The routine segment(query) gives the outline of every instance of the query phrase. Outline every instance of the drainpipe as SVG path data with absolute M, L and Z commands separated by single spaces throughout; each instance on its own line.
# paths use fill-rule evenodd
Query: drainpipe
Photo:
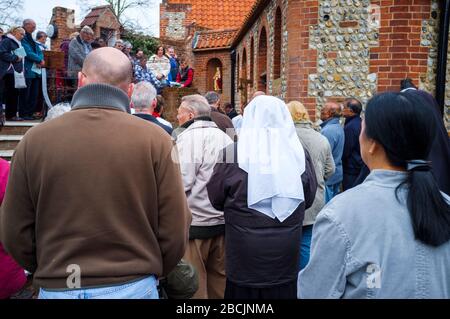
M 235 107 L 235 75 L 236 57 L 236 51 L 234 48 L 231 52 L 231 97 L 230 95 L 231 100 L 231 104 Z
M 439 28 L 438 51 L 437 65 L 436 86 L 436 100 L 440 108 L 441 114 L 442 116 L 444 114 L 445 96 L 447 61 L 448 45 L 449 33 L 450 11 L 450 0 L 443 0 L 439 1 L 440 5 L 440 17 Z

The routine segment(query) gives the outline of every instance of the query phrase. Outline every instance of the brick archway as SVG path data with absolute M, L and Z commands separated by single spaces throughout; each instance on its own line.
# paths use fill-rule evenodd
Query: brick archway
M 267 83 L 268 79 L 267 64 L 268 46 L 266 26 L 263 26 L 259 34 L 258 48 L 257 55 L 258 53 L 257 69 L 258 67 L 257 78 L 257 87 L 258 91 L 267 92 Z

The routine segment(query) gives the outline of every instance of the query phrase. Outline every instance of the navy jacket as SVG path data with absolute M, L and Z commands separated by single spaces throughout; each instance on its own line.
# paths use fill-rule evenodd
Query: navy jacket
M 17 62 L 19 57 L 11 52 L 19 48 L 19 45 L 14 41 L 7 37 L 5 35 L 0 43 L 0 79 L 2 79 L 7 73 L 12 63 L 16 72 L 23 72 L 23 62 Z
M 361 119 L 359 115 L 357 115 L 346 119 L 344 129 L 345 137 L 345 141 L 343 155 L 342 157 L 343 169 L 344 174 L 349 175 L 359 175 L 363 163 L 360 152 L 359 136 L 361 131 Z
M 173 129 L 159 122 L 154 116 L 148 114 L 138 113 L 134 115 L 142 119 L 146 120 L 155 124 L 159 126 L 163 129 L 170 135 L 172 134 Z

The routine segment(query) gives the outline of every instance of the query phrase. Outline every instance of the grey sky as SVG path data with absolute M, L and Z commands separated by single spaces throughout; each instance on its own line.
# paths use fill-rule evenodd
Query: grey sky
M 24 9 L 23 18 L 31 18 L 35 20 L 37 24 L 37 29 L 45 31 L 50 20 L 53 8 L 59 6 L 77 10 L 76 11 L 76 24 L 80 23 L 83 17 L 81 14 L 80 6 L 79 4 L 83 1 L 75 0 L 24 0 Z M 159 4 L 162 0 L 153 0 L 153 3 L 149 8 L 144 10 L 140 9 L 131 9 L 125 14 L 129 19 L 138 21 L 143 28 L 142 32 L 158 37 L 159 35 Z M 104 4 L 103 0 L 88 0 L 83 2 L 88 2 L 94 6 Z

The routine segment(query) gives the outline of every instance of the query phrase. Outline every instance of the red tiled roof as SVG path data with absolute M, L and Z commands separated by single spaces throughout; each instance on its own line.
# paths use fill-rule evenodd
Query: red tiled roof
M 256 0 L 248 11 L 242 23 L 239 27 L 240 28 L 236 33 L 236 37 L 232 40 L 232 44 L 230 45 L 235 46 L 241 40 L 246 33 L 251 27 L 255 21 L 261 14 L 261 13 L 267 6 L 270 2 L 270 0 Z
M 105 6 L 100 6 L 92 8 L 90 13 L 85 17 L 81 24 L 81 27 L 86 26 L 91 26 L 96 23 L 98 19 L 104 12 L 110 8 L 110 5 L 103 5 Z
M 235 35 L 236 35 L 237 29 L 231 30 L 223 30 L 203 31 L 197 32 L 194 39 L 193 48 L 194 50 L 207 49 L 229 48 L 231 46 L 231 42 Z
M 247 14 L 257 0 L 223 0 L 219 1 L 215 0 L 168 0 L 167 4 L 189 4 L 193 7 L 188 17 L 194 21 L 198 27 L 199 26 L 215 30 L 233 29 L 240 28 Z

